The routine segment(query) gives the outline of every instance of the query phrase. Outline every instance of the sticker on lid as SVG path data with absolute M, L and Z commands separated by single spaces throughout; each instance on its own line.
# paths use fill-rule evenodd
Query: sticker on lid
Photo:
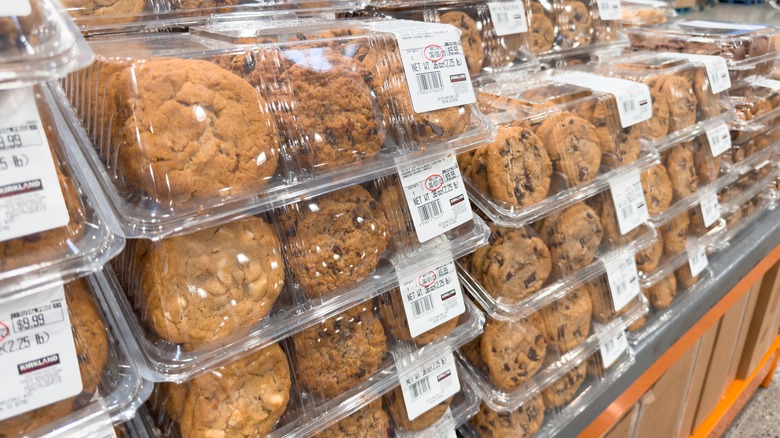
M 771 89 L 774 91 L 780 91 L 780 81 L 770 79 L 762 77 L 755 77 L 748 82 L 753 85 Z
M 446 108 L 475 103 L 476 98 L 461 44 L 460 31 L 451 25 L 434 23 L 426 23 L 400 20 L 371 23 L 371 29 L 394 34 L 398 43 L 414 111 L 418 113 L 422 113 Z
M 411 337 L 416 337 L 464 313 L 465 309 L 465 303 L 454 263 L 451 258 L 433 267 L 418 268 L 411 272 L 398 272 L 400 291 Z
M 624 331 L 620 331 L 618 334 L 612 337 L 602 340 L 600 347 L 600 353 L 604 369 L 610 368 L 624 352 L 628 351 L 628 342 Z
M 679 22 L 679 25 L 687 27 L 691 27 L 709 30 L 714 32 L 719 31 L 728 31 L 726 33 L 733 35 L 737 35 L 767 28 L 767 25 L 755 25 L 739 23 L 735 23 L 720 21 L 696 20 L 685 21 Z
M 434 238 L 458 226 L 471 220 L 473 216 L 467 192 L 454 153 L 445 157 L 403 169 L 399 169 L 398 174 L 400 178 L 409 210 L 413 220 L 418 239 L 422 243 Z
M 622 127 L 626 128 L 643 121 L 649 120 L 652 116 L 652 102 L 649 88 L 646 84 L 618 78 L 607 77 L 585 72 L 568 72 L 554 77 L 557 81 L 579 86 L 601 92 L 612 94 L 617 101 L 618 112 Z
M 703 64 L 705 68 L 712 93 L 717 94 L 723 91 L 727 90 L 731 87 L 731 83 L 727 64 L 725 59 L 719 56 L 702 55 L 682 53 L 665 52 L 662 54 L 670 58 L 681 59 L 686 59 L 690 61 Z
M 706 245 L 699 245 L 698 247 L 692 250 L 688 250 L 688 262 L 691 274 L 694 277 L 698 276 L 708 265 L 708 259 L 706 253 Z
M 599 15 L 602 20 L 620 20 L 622 17 L 621 3 L 620 0 L 597 0 L 597 4 Z
M 610 260 L 605 260 L 604 263 L 614 310 L 619 311 L 640 294 L 639 280 L 634 251 L 628 251 L 628 253 Z
M 51 151 L 41 122 L 32 87 L 0 92 L 0 113 L 5 114 L 0 124 L 0 242 L 64 226 L 69 223 L 69 216 L 62 192 Z
M 705 227 L 709 227 L 721 217 L 720 205 L 718 199 L 717 193 L 713 192 L 709 192 L 701 197 L 700 202 L 700 208 L 703 222 Z
M 453 354 L 450 352 L 429 362 L 418 365 L 409 372 L 403 372 L 400 379 L 400 384 L 409 421 L 412 421 L 437 405 L 460 391 L 460 383 Z
M 626 234 L 647 221 L 649 216 L 640 177 L 639 171 L 635 170 L 626 174 L 610 179 L 609 182 L 612 199 L 617 216 L 619 228 L 622 235 Z
M 503 36 L 528 32 L 528 26 L 523 2 L 516 0 L 502 2 L 491 2 L 487 3 L 496 36 Z
M 706 134 L 712 157 L 717 157 L 732 147 L 731 138 L 728 125 L 724 122 L 706 130 Z
M 63 286 L 57 286 L 31 295 L 11 300 L 0 305 L 0 373 L 3 377 L 3 390 L 0 394 L 0 421 L 78 395 L 83 389 L 78 359 Z
M 26 16 L 30 15 L 32 11 L 31 4 L 29 0 L 8 0 L 0 2 L 0 16 L 4 17 L 11 16 Z

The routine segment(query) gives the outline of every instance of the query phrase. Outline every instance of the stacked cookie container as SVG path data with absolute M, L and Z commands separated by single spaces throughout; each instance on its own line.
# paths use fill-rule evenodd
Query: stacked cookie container
M 0 19 L 0 100 L 4 113 L 0 134 L 0 174 L 2 222 L 0 229 L 0 246 L 3 256 L 0 262 L 0 368 L 3 372 L 3 390 L 0 399 L 0 433 L 4 436 L 33 436 L 68 433 L 101 434 L 112 433 L 113 425 L 129 419 L 152 390 L 130 358 L 127 346 L 85 276 L 98 270 L 121 250 L 124 241 L 101 195 L 81 165 L 83 157 L 73 151 L 73 133 L 58 120 L 43 97 L 43 82 L 55 79 L 88 65 L 94 55 L 68 16 L 55 1 L 35 0 L 4 5 Z
M 478 110 L 456 29 L 446 25 L 396 21 L 340 21 L 317 18 L 292 20 L 221 16 L 181 33 L 91 37 L 96 62 L 47 89 L 47 97 L 77 133 L 78 143 L 129 240 L 125 252 L 95 278 L 110 309 L 120 322 L 146 378 L 159 383 L 149 405 L 155 423 L 165 431 L 188 436 L 220 432 L 283 436 L 312 435 L 331 426 L 337 431 L 378 417 L 377 432 L 391 427 L 397 434 L 451 430 L 476 412 L 478 401 L 472 389 L 460 379 L 452 351 L 480 333 L 485 318 L 461 292 L 453 261 L 484 243 L 489 230 L 481 219 L 473 216 L 455 157 L 494 137 L 494 125 Z M 409 44 L 439 43 L 439 71 L 419 72 L 408 66 L 422 60 L 405 58 Z M 247 414 L 239 421 L 230 420 L 236 410 Z

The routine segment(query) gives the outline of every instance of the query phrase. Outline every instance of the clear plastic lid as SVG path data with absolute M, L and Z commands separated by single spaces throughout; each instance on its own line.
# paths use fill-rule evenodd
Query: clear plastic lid
M 740 139 L 736 141 L 732 141 L 732 148 L 723 156 L 732 163 L 735 163 L 737 168 L 742 167 L 742 162 L 749 160 L 751 156 L 767 149 L 777 148 L 780 143 L 780 128 L 776 127 L 770 127 L 767 129 L 763 129 L 753 132 L 731 131 L 732 137 L 736 137 Z
M 621 21 L 624 28 L 642 26 L 648 26 L 666 23 L 669 18 L 675 18 L 677 14 L 673 8 L 671 8 L 669 2 L 654 0 L 621 0 Z
M 98 270 L 123 247 L 124 242 L 110 213 L 103 211 L 105 201 L 92 182 L 91 175 L 83 171 L 82 157 L 73 151 L 73 137 L 66 127 L 51 112 L 38 87 L 0 91 L 0 105 L 9 111 L 0 128 L 3 134 L 0 149 L 0 169 L 5 170 L 2 182 L 4 196 L 2 206 L 6 220 L 0 232 L 0 297 L 48 285 L 59 284 Z
M 775 200 L 774 191 L 776 187 L 776 180 L 780 172 L 774 163 L 768 163 L 741 176 L 739 180 L 719 192 L 720 201 L 723 207 L 724 217 L 728 231 L 720 241 L 711 245 L 718 250 L 724 248 L 736 235 L 746 228 L 759 213 L 775 207 Z
M 741 143 L 755 134 L 774 128 L 780 116 L 780 81 L 773 80 L 760 77 L 751 77 L 746 81 L 730 90 L 729 99 L 737 112 L 737 118 L 732 124 L 732 137 L 735 142 Z
M 398 171 L 427 160 L 472 148 L 492 137 L 494 128 L 474 104 L 448 101 L 442 109 L 414 109 L 396 39 L 391 33 L 370 29 L 386 22 L 316 20 L 274 23 L 230 20 L 190 29 L 190 33 L 141 34 L 118 38 L 98 38 L 90 40 L 98 60 L 90 67 L 69 77 L 52 94 L 61 109 L 80 133 L 79 139 L 128 236 L 154 238 L 204 227 L 231 218 L 276 207 Z M 398 21 L 399 26 L 433 26 L 457 38 L 455 30 L 441 25 Z M 453 83 L 467 96 L 471 86 L 466 73 Z
M 494 81 L 480 88 L 479 100 L 482 111 L 499 126 L 499 133 L 495 141 L 472 152 L 459 155 L 458 159 L 473 201 L 495 222 L 503 225 L 520 226 L 579 201 L 585 197 L 606 189 L 612 178 L 648 168 L 658 159 L 655 151 L 642 145 L 639 125 L 622 127 L 615 96 L 557 80 L 565 71 L 550 70 L 519 79 L 517 75 L 510 74 L 493 77 Z
M 179 431 L 182 436 L 212 432 L 279 437 L 284 436 L 311 436 L 353 413 L 394 388 L 405 371 L 399 364 L 403 362 L 426 363 L 446 355 L 480 333 L 484 319 L 473 304 L 467 304 L 468 310 L 459 318 L 457 326 L 424 348 L 416 347 L 411 353 L 397 347 L 399 342 L 414 345 L 414 341 L 400 341 L 386 330 L 389 315 L 382 313 L 374 301 L 368 301 L 299 333 L 279 344 L 271 344 L 246 356 L 180 384 L 168 383 L 159 384 L 151 402 L 155 410 L 155 421 L 165 435 Z M 243 412 L 241 419 L 236 419 L 235 412 Z
M 114 331 L 114 325 L 100 307 L 92 278 L 82 278 L 63 285 L 41 290 L 23 297 L 6 298 L 0 301 L 2 326 L 15 328 L 13 334 L 8 333 L 0 343 L 6 362 L 20 362 L 19 367 L 27 367 L 21 378 L 31 378 L 49 382 L 46 386 L 25 389 L 24 380 L 16 382 L 10 376 L 5 383 L 4 397 L 16 397 L 24 402 L 7 410 L 0 422 L 0 429 L 5 436 L 44 436 L 84 432 L 121 423 L 131 418 L 151 392 L 151 384 L 141 379 L 139 371 L 129 358 L 124 340 Z M 47 357 L 54 355 L 58 359 L 56 363 L 46 365 L 35 354 Z M 19 406 L 35 406 L 31 410 Z
M 92 51 L 68 15 L 62 8 L 57 0 L 16 0 L 0 7 L 0 35 L 0 89 L 6 89 L 32 85 L 65 76 L 69 73 L 86 67 L 93 59 Z

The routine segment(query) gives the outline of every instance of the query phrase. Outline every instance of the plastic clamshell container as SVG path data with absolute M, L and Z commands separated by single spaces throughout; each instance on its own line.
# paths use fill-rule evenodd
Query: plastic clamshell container
M 191 234 L 167 238 L 160 241 L 130 240 L 126 251 L 112 262 L 103 278 L 109 285 L 106 300 L 115 312 L 126 320 L 127 335 L 136 339 L 139 347 L 138 357 L 155 381 L 183 381 L 229 359 L 233 355 L 283 339 L 326 318 L 397 287 L 401 274 L 435 268 L 475 250 L 486 242 L 490 231 L 481 218 L 477 217 L 434 239 L 421 244 L 417 240 L 408 212 L 397 204 L 397 196 L 402 196 L 395 177 L 351 187 L 276 210 L 273 214 L 253 216 Z
M 704 64 L 676 58 L 664 53 L 639 52 L 622 54 L 618 61 L 608 58 L 600 59 L 600 64 L 591 68 L 597 73 L 643 83 L 649 87 L 653 106 L 652 118 L 639 124 L 643 140 L 656 149 L 662 150 L 669 145 L 689 140 L 714 127 L 733 118 L 735 113 L 729 102 L 720 98 L 721 93 L 713 95 Z
M 775 132 L 771 132 L 764 136 L 759 136 L 753 139 L 747 144 L 740 145 L 743 151 L 743 157 L 747 157 L 737 163 L 736 167 L 736 173 L 741 176 L 761 169 L 768 165 L 775 165 L 778 161 L 778 154 L 780 154 L 780 141 L 776 140 L 772 144 L 767 144 L 776 135 L 780 134 L 780 128 Z M 776 128 L 771 131 L 775 131 Z
M 739 168 L 742 161 L 746 160 L 751 156 L 762 150 L 780 143 L 780 128 L 776 127 L 769 127 L 771 128 L 762 129 L 758 131 L 749 133 L 744 133 L 743 139 L 736 141 L 732 141 L 732 148 L 724 154 L 724 158 L 732 163 L 736 163 L 736 167 Z M 739 136 L 743 134 L 741 131 L 732 131 L 732 136 Z
M 656 238 L 655 230 L 644 224 L 624 235 L 620 233 L 610 193 L 605 191 L 525 227 L 513 228 L 490 224 L 492 233 L 488 244 L 458 262 L 461 282 L 491 318 L 510 321 L 517 320 L 539 310 L 569 292 L 606 274 L 608 264 L 648 248 Z
M 127 237 L 155 238 L 200 229 L 237 217 L 270 209 L 396 172 L 401 168 L 473 148 L 493 137 L 495 128 L 473 103 L 416 114 L 412 107 L 395 38 L 392 34 L 369 30 L 370 21 L 311 20 L 268 22 L 230 20 L 190 29 L 190 33 L 145 34 L 90 39 L 97 59 L 94 65 L 62 81 L 62 87 L 52 86 L 52 96 L 78 134 L 79 146 L 86 154 Z M 158 82 L 169 86 L 167 95 L 156 88 Z
M 666 52 L 677 52 L 720 56 L 727 61 L 732 83 L 735 84 L 750 76 L 767 74 L 773 66 L 778 55 L 775 47 L 778 29 L 774 27 L 760 24 L 740 24 L 723 21 L 683 20 L 656 26 L 625 29 L 633 49 Z
M 63 283 L 98 270 L 110 259 L 119 253 L 124 245 L 124 238 L 119 235 L 119 227 L 105 205 L 105 200 L 93 181 L 93 176 L 84 170 L 83 157 L 73 150 L 74 139 L 64 124 L 50 111 L 38 87 L 0 91 L 0 97 L 5 103 L 14 102 L 15 108 L 19 108 L 28 99 L 34 99 L 41 125 L 31 119 L 25 127 L 25 141 L 30 143 L 47 141 L 69 219 L 67 225 L 6 240 L 0 243 L 0 297 Z M 14 162 L 18 149 L 9 147 L 2 156 L 6 165 Z M 25 149 L 21 149 L 22 157 L 26 157 Z
M 222 398 L 222 413 L 209 413 L 209 418 L 223 416 L 225 422 L 234 415 L 233 406 L 252 403 L 251 388 L 244 385 L 253 386 L 275 396 L 259 402 L 274 401 L 257 414 L 262 417 L 225 426 L 231 429 L 251 428 L 261 435 L 274 437 L 311 436 L 354 412 L 363 405 L 378 398 L 398 385 L 399 379 L 404 376 L 405 368 L 399 366 L 400 362 L 425 363 L 448 354 L 481 332 L 484 318 L 474 305 L 467 301 L 467 312 L 461 316 L 457 326 L 434 341 L 411 351 L 396 348 L 400 341 L 385 331 L 387 319 L 371 300 L 331 318 L 278 344 L 269 345 L 229 364 L 196 377 L 182 384 L 168 383 L 159 384 L 150 402 L 157 408 L 155 420 L 166 436 L 178 427 L 183 437 L 190 431 L 211 427 L 215 422 L 204 420 L 181 422 L 183 409 L 210 409 L 198 403 L 203 391 L 215 391 L 214 396 Z M 272 371 L 276 378 L 259 383 L 237 378 L 256 369 Z
M 478 414 L 458 430 L 462 436 L 470 438 L 493 436 L 489 421 L 499 416 L 502 420 L 500 433 L 505 432 L 509 436 L 548 437 L 557 436 L 558 432 L 590 403 L 591 403 L 621 376 L 634 363 L 633 354 L 629 347 L 611 365 L 607 370 L 603 369 L 600 355 L 597 351 L 589 357 L 584 357 L 571 366 L 571 370 L 543 388 L 542 393 L 530 398 L 521 405 L 510 408 L 493 407 L 488 401 L 483 401 Z M 469 372 L 466 378 L 473 379 L 476 387 L 482 382 Z
M 494 20 L 490 8 L 500 2 L 491 2 L 479 0 L 466 2 L 462 1 L 445 5 L 433 5 L 428 2 L 422 6 L 403 8 L 392 7 L 377 9 L 366 9 L 362 14 L 399 19 L 451 24 L 461 30 L 461 39 L 470 73 L 473 77 L 483 73 L 487 74 L 510 70 L 530 71 L 538 68 L 538 62 L 530 52 L 528 31 L 499 35 L 494 25 Z M 503 17 L 499 20 L 509 21 L 518 17 Z M 517 25 L 527 27 L 527 20 L 524 16 L 522 23 Z M 507 25 L 502 23 L 501 33 Z M 509 4 L 514 2 L 504 2 Z
M 0 20 L 0 31 L 3 36 L 0 46 L 0 90 L 34 85 L 38 83 L 59 78 L 89 65 L 94 57 L 92 51 L 68 15 L 57 0 L 27 0 L 8 6 Z
M 621 21 L 624 28 L 642 26 L 648 26 L 666 23 L 671 18 L 677 17 L 677 14 L 668 2 L 653 0 L 635 0 L 633 1 L 621 0 Z
M 496 223 L 507 226 L 521 226 L 539 219 L 551 212 L 571 205 L 608 188 L 610 179 L 646 169 L 656 163 L 658 156 L 654 149 L 641 145 L 638 124 L 625 129 L 621 127 L 616 102 L 613 95 L 559 82 L 556 77 L 562 70 L 549 70 L 544 72 L 522 77 L 515 74 L 496 75 L 493 82 L 481 86 L 478 98 L 482 110 L 500 128 L 496 140 L 470 153 L 461 154 L 458 158 L 472 201 Z
M 729 100 L 736 110 L 737 114 L 736 120 L 732 122 L 732 141 L 740 143 L 761 132 L 765 132 L 775 127 L 780 115 L 780 81 L 770 80 L 758 77 L 750 77 L 743 83 L 732 88 L 729 92 Z
M 115 322 L 106 314 L 101 306 L 96 285 L 91 277 L 85 277 L 54 287 L 64 290 L 65 306 L 58 307 L 48 301 L 36 302 L 36 298 L 48 296 L 48 290 L 40 290 L 23 297 L 13 297 L 0 300 L 1 305 L 18 305 L 20 299 L 31 305 L 53 305 L 55 310 L 67 307 L 67 313 L 63 316 L 69 319 L 71 327 L 82 385 L 82 391 L 76 395 L 1 421 L 0 428 L 6 436 L 57 436 L 67 434 L 95 433 L 99 430 L 124 422 L 132 418 L 136 410 L 149 396 L 152 390 L 152 384 L 142 379 L 139 370 L 130 358 L 125 340 L 115 331 Z M 4 340 L 4 349 L 12 342 L 23 343 L 22 338 L 33 333 L 28 328 L 26 333 L 15 331 L 9 338 Z M 59 350 L 63 361 L 68 357 L 67 351 Z M 53 332 L 44 332 L 38 336 L 53 336 Z M 63 372 L 62 378 L 75 378 Z M 54 320 L 46 322 L 54 324 Z M 9 320 L 8 325 L 14 324 Z

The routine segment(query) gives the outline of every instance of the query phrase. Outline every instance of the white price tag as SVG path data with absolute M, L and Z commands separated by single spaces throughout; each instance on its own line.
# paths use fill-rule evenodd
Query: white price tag
M 630 301 L 640 294 L 639 278 L 636 266 L 634 252 L 630 251 L 628 254 L 616 259 L 604 262 L 614 309 L 615 311 L 619 311 L 625 307 Z
M 450 260 L 440 264 L 432 269 L 424 268 L 405 273 L 399 272 L 400 291 L 411 336 L 416 337 L 464 313 L 465 305 L 454 262 Z
M 420 113 L 451 107 L 475 103 L 476 98 L 460 40 L 460 31 L 451 25 L 398 20 L 371 23 L 372 30 L 394 33 L 398 43 L 414 111 Z
M 706 249 L 705 245 L 699 245 L 699 247 L 691 251 L 690 249 L 688 252 L 688 262 L 691 274 L 694 277 L 698 276 L 708 265 L 708 259 L 706 253 Z
M 621 126 L 625 128 L 650 119 L 652 115 L 652 104 L 650 92 L 648 86 L 642 83 L 616 78 L 606 77 L 584 72 L 568 72 L 555 77 L 557 81 L 579 86 L 606 93 L 612 94 L 616 98 Z
M 455 430 L 449 430 L 445 436 L 445 438 L 457 438 L 457 434 Z
M 611 179 L 609 182 L 611 194 L 617 216 L 620 231 L 623 236 L 648 220 L 649 216 L 643 191 L 640 176 L 638 171 L 634 171 L 627 174 Z
M 417 366 L 413 372 L 404 375 L 400 383 L 409 421 L 411 421 L 460 391 L 460 384 L 453 354 L 450 352 L 428 363 Z
M 415 166 L 399 170 L 399 175 L 410 212 L 412 216 L 418 238 L 421 243 L 429 240 L 472 219 L 471 207 L 454 153 L 446 157 Z
M 700 208 L 703 222 L 705 227 L 709 227 L 721 217 L 720 205 L 718 199 L 717 193 L 711 192 L 702 196 L 700 200 Z
M 710 148 L 711 153 L 713 157 L 717 157 L 732 147 L 731 138 L 728 126 L 725 122 L 719 124 L 714 127 L 707 130 L 706 134 Z
M 32 88 L 24 88 L 0 93 L 0 113 L 5 114 L 0 122 L 0 242 L 68 225 L 69 217 L 51 153 L 38 112 Z
M 620 20 L 622 17 L 622 13 L 620 0 L 597 0 L 597 6 L 599 11 L 599 15 L 602 20 Z
M 628 342 L 624 331 L 621 331 L 615 336 L 611 338 L 603 340 L 600 347 L 600 351 L 603 367 L 606 369 L 610 368 L 623 353 L 628 350 Z
M 754 166 L 754 170 L 757 171 L 761 170 L 761 169 L 769 164 L 770 164 L 771 161 L 769 160 L 765 160 L 761 162 Z
M 0 393 L 0 421 L 79 394 L 83 387 L 63 286 L 56 286 L 0 305 L 0 373 L 3 377 L 3 389 Z
M 723 91 L 727 90 L 731 87 L 731 83 L 727 64 L 725 59 L 719 56 L 693 54 L 669 52 L 663 52 L 664 56 L 676 59 L 686 59 L 692 62 L 700 63 L 704 65 L 710 85 L 712 94 L 717 94 Z
M 494 29 L 497 36 L 502 36 L 514 34 L 524 33 L 528 31 L 528 27 L 524 6 L 521 1 L 514 0 L 502 2 L 491 2 L 487 3 Z
M 6 0 L 0 2 L 0 16 L 26 16 L 30 15 L 31 11 L 31 5 L 29 0 Z
M 690 20 L 677 23 L 682 26 L 699 28 L 713 31 L 715 30 L 738 31 L 734 34 L 764 29 L 768 26 L 764 25 L 753 25 L 737 23 L 733 23 L 720 21 L 696 20 Z
M 780 91 L 780 81 L 770 79 L 762 77 L 754 77 L 750 82 L 751 85 L 753 85 L 771 89 L 774 91 Z

